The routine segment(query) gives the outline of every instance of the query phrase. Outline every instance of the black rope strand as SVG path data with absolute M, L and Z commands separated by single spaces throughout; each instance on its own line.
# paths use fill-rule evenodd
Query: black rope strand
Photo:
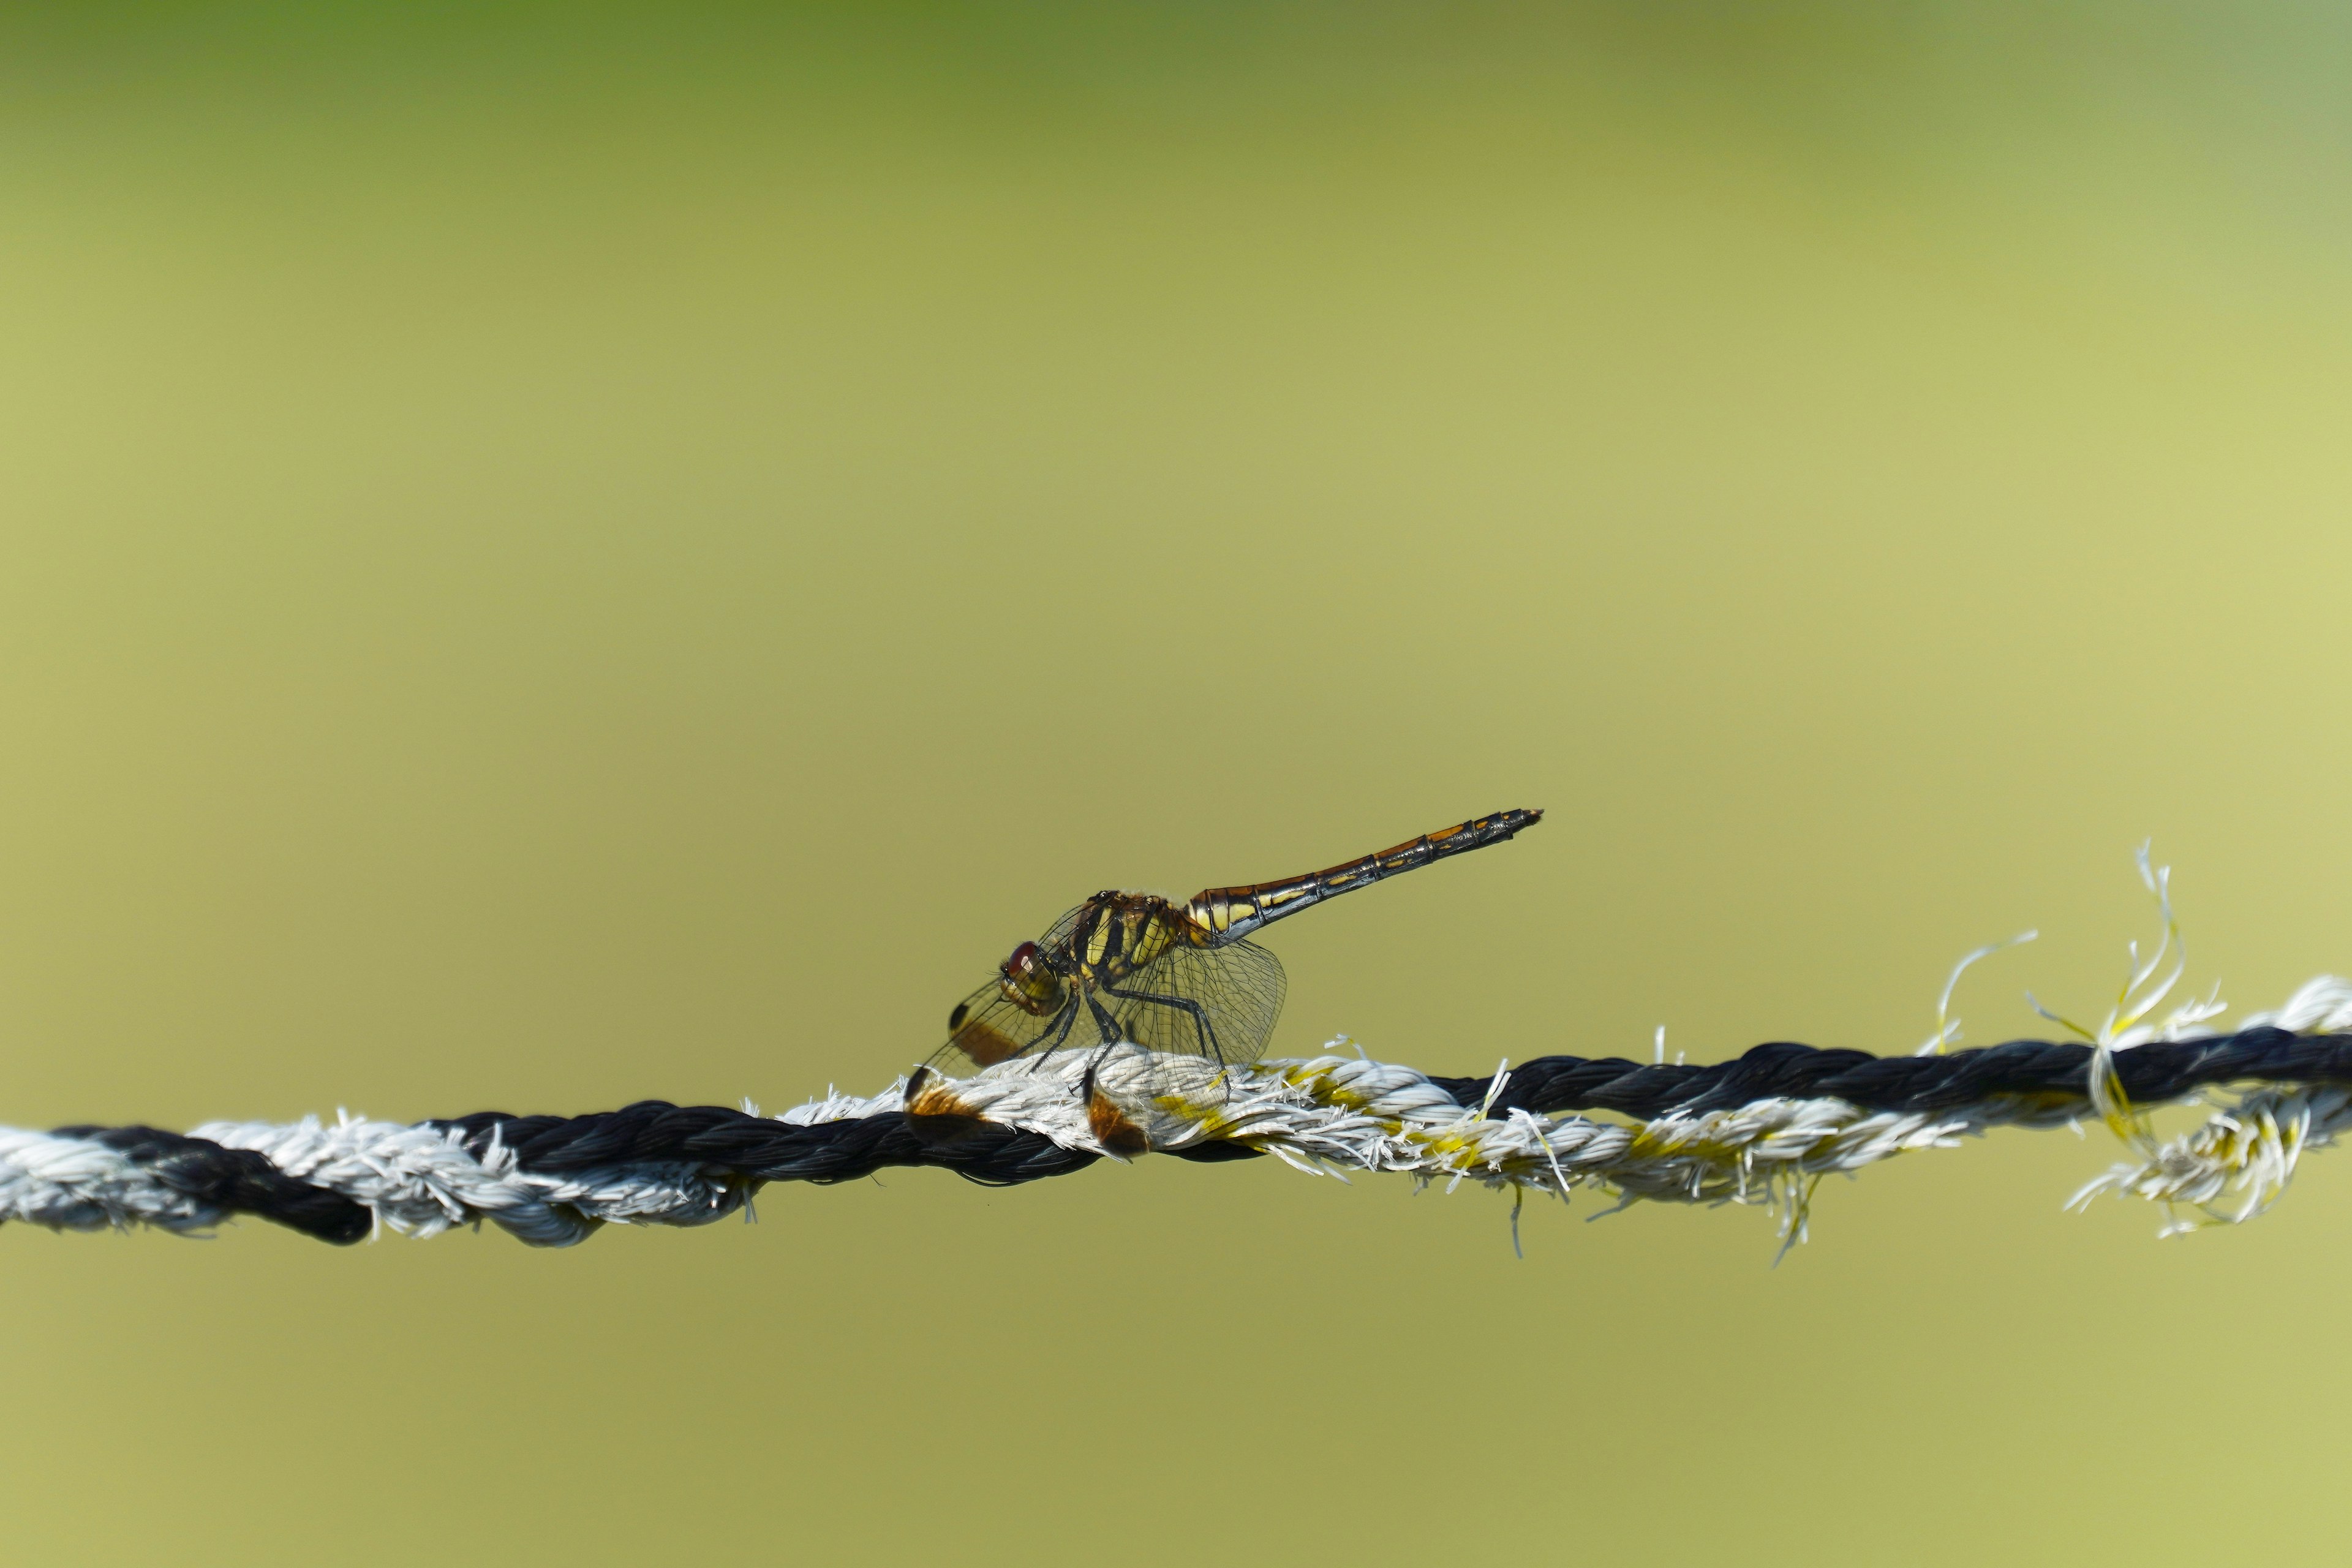
M 251 1214 L 335 1245 L 349 1245 L 369 1235 L 374 1220 L 369 1208 L 331 1191 L 287 1175 L 258 1152 L 229 1149 L 214 1142 L 142 1126 L 119 1127 L 71 1126 L 54 1130 L 55 1136 L 87 1139 L 121 1152 L 171 1189 L 227 1214 Z
M 485 1112 L 423 1124 L 443 1132 L 457 1131 L 467 1151 L 479 1159 L 497 1142 L 514 1152 L 519 1168 L 552 1174 L 639 1163 L 698 1163 L 712 1175 L 743 1177 L 761 1182 L 795 1180 L 828 1184 L 857 1180 L 891 1166 L 938 1165 L 992 1184 L 1013 1184 L 1082 1170 L 1100 1156 L 1063 1147 L 1037 1133 L 966 1118 L 910 1118 L 895 1113 L 806 1125 L 787 1124 L 721 1106 L 684 1107 L 646 1100 L 616 1110 L 567 1118 Z M 954 1122 L 948 1135 L 911 1126 L 911 1122 Z
M 644 1100 L 615 1110 L 566 1118 L 488 1111 L 421 1124 L 457 1139 L 478 1159 L 496 1145 L 513 1152 L 520 1170 L 554 1174 L 644 1163 L 689 1164 L 710 1178 L 842 1184 L 897 1166 L 939 1166 L 986 1185 L 1012 1185 L 1084 1170 L 1100 1156 L 1059 1146 L 1040 1134 L 970 1118 L 882 1115 L 794 1125 L 726 1108 Z M 1945 1111 L 2011 1099 L 2037 1100 L 2043 1109 L 2086 1101 L 2091 1047 L 2028 1040 L 1942 1055 L 1885 1057 L 1781 1042 L 1760 1045 L 1727 1062 L 1684 1066 L 1557 1056 L 1516 1065 L 1489 1112 L 1604 1110 L 1643 1120 L 1724 1110 L 1769 1097 L 1841 1099 L 1872 1111 Z M 168 1187 L 226 1213 L 252 1215 L 340 1245 L 369 1235 L 373 1219 L 366 1206 L 280 1172 L 262 1154 L 145 1127 L 66 1127 L 58 1135 L 91 1139 L 121 1152 Z M 2145 1105 L 2174 1100 L 2226 1082 L 2352 1086 L 2352 1036 L 2306 1036 L 2260 1026 L 2212 1040 L 2145 1044 L 2112 1058 L 2127 1099 Z M 1430 1079 L 1465 1109 L 1486 1104 L 1491 1078 Z M 1172 1153 L 1203 1163 L 1254 1157 L 1259 1151 L 1234 1142 L 1211 1142 Z
M 1673 1113 L 1704 1113 L 1772 1097 L 1842 1099 L 1871 1110 L 1930 1112 L 1953 1110 L 2003 1097 L 2063 1097 L 2086 1100 L 2090 1046 L 2026 1040 L 1941 1055 L 1876 1057 L 1854 1049 L 1825 1049 L 1783 1042 L 1762 1044 L 1728 1061 L 1701 1065 L 1642 1064 L 1620 1058 L 1540 1058 L 1512 1067 L 1493 1111 L 1607 1110 L 1647 1120 Z M 2187 1042 L 2152 1042 L 2114 1054 L 2113 1060 L 2126 1097 L 2138 1104 L 2179 1100 L 2202 1088 L 2237 1081 L 2352 1085 L 2352 1036 L 2301 1036 L 2273 1027 L 2255 1027 L 2232 1036 Z M 1465 1106 L 1483 1104 L 1493 1079 L 1433 1078 L 1432 1082 Z

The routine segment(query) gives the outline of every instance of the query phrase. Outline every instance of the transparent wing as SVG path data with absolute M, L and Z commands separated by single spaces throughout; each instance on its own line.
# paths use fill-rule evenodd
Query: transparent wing
M 1074 985 L 1059 1011 L 1040 1016 L 1007 998 L 997 982 L 992 981 L 971 994 L 950 1014 L 950 1039 L 929 1058 L 927 1065 L 943 1072 L 957 1073 L 971 1068 L 982 1068 L 1028 1053 L 1050 1051 L 1075 1039 L 1083 1044 L 1094 1039 L 1097 1030 L 1074 1031 L 1074 1026 L 1085 1010 Z M 1041 946 L 1054 946 L 1055 933 L 1066 933 L 1086 908 L 1081 904 L 1056 921 Z
M 1140 971 L 1102 992 L 1099 998 L 1112 1012 L 1127 1039 L 1158 1051 L 1202 1057 L 1228 1065 L 1242 1066 L 1262 1056 L 1281 1010 L 1287 984 L 1283 967 L 1273 952 L 1244 940 L 1211 949 L 1173 947 Z
M 1055 1014 L 1042 1018 L 1007 1000 L 994 982 L 979 989 L 951 1014 L 950 1040 L 929 1058 L 929 1066 L 943 1071 L 956 1072 L 989 1067 L 1024 1054 L 1049 1049 L 1070 1041 L 1072 1021 L 1084 1008 L 1072 997 Z

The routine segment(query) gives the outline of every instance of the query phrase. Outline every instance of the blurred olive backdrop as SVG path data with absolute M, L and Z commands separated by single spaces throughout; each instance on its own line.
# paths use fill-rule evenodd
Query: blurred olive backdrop
M 936 1043 L 948 1005 L 1071 901 L 1109 884 L 1175 890 L 1295 872 L 1503 805 L 1549 808 L 1539 832 L 1279 928 L 1293 985 L 1276 1055 L 1351 1033 L 1377 1054 L 1453 1073 L 1545 1052 L 1727 1054 L 1764 1037 L 1907 1050 L 1959 952 L 2031 924 L 2046 938 L 1973 976 L 1957 1005 L 1976 1043 L 2038 1030 L 2019 991 L 2095 1015 L 2148 921 L 2128 855 L 2144 836 L 2173 864 L 2200 976 L 2252 1007 L 2352 958 L 2343 606 L 2352 590 L 2352 25 L 2319 7 L 1244 5 L 793 9 L 11 7 L 0 48 L 0 1122 L 584 1110 L 879 1089 Z M 255 1223 L 214 1240 L 0 1232 L 0 1542 L 22 1563 L 833 1561 L 1403 1562 L 1430 1556 L 2201 1563 L 2242 1540 L 2324 1556 L 2351 1436 L 2352 1156 L 2323 1157 L 2261 1224 L 2159 1245 L 2150 1208 L 2058 1209 L 2116 1150 L 2055 1133 L 1914 1157 L 1822 1192 L 1812 1241 L 1776 1271 L 1763 1213 L 1532 1207 L 1516 1261 L 1500 1198 L 1158 1160 L 1006 1192 L 923 1171 L 764 1195 L 759 1222 L 532 1251 L 496 1232 L 335 1250 Z

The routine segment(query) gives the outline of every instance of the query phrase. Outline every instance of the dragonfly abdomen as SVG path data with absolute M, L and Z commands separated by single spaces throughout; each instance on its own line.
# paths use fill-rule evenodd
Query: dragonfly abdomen
M 1265 925 L 1339 895 L 1451 856 L 1501 842 L 1541 820 L 1541 810 L 1512 810 L 1467 821 L 1323 870 L 1267 883 L 1204 890 L 1185 905 L 1183 914 L 1203 945 L 1220 945 L 1238 939 Z

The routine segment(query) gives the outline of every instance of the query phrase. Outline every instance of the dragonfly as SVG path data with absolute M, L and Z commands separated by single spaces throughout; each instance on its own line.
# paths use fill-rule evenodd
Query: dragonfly
M 1283 1005 L 1287 982 L 1278 957 L 1249 938 L 1263 927 L 1333 898 L 1447 858 L 1507 840 L 1542 819 L 1540 810 L 1511 810 L 1472 819 L 1325 869 L 1271 882 L 1206 889 L 1182 903 L 1150 893 L 1105 889 L 1067 912 L 1038 940 L 1021 942 L 999 967 L 998 976 L 955 1006 L 949 1018 L 950 1039 L 926 1064 L 933 1070 L 989 1067 L 1024 1057 L 1040 1062 L 1066 1047 L 1101 1051 L 1124 1042 L 1229 1067 L 1244 1066 L 1262 1055 Z

